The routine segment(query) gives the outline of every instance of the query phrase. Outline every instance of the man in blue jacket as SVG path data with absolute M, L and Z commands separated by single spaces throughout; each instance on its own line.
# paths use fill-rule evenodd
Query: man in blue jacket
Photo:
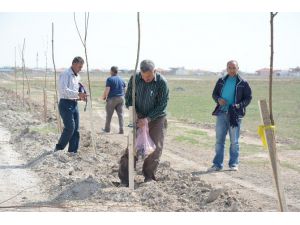
M 238 73 L 238 69 L 239 69 L 237 61 L 232 60 L 227 63 L 227 75 L 218 80 L 214 89 L 212 96 L 217 105 L 212 114 L 217 117 L 216 126 L 216 133 L 215 156 L 213 160 L 213 165 L 207 170 L 210 172 L 215 171 L 219 171 L 223 169 L 223 164 L 225 148 L 225 143 L 227 132 L 229 132 L 230 140 L 230 150 L 229 169 L 237 172 L 239 163 L 239 141 L 241 121 L 246 112 L 246 107 L 250 104 L 252 97 L 252 91 L 247 81 L 242 78 Z

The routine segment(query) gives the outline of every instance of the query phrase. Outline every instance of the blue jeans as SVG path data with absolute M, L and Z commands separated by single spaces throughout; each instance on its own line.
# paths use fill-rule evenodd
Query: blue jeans
M 79 133 L 79 113 L 78 106 L 76 101 L 64 99 L 60 99 L 59 106 L 59 111 L 64 124 L 64 128 L 60 138 L 57 145 L 56 144 L 56 149 L 61 150 L 65 148 L 67 144 L 69 144 L 68 151 L 68 152 L 72 152 L 76 153 L 79 147 L 80 134 Z
M 229 167 L 236 166 L 238 166 L 239 162 L 239 139 L 240 133 L 241 119 L 239 119 L 238 126 L 239 127 L 233 127 L 235 128 L 230 127 L 229 120 L 229 115 L 225 112 L 221 112 L 217 115 L 216 130 L 216 139 L 215 150 L 216 154 L 213 160 L 213 165 L 218 167 L 219 168 L 223 168 L 223 164 L 225 149 L 225 142 L 227 133 L 229 132 L 230 140 L 230 152 Z

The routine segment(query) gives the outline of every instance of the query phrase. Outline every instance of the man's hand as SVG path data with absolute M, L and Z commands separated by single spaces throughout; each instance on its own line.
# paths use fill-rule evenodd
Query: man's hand
M 143 128 L 145 125 L 145 119 L 138 119 L 137 122 L 137 127 L 139 128 Z
M 221 105 L 222 106 L 227 104 L 227 103 L 224 99 L 220 98 L 218 100 L 219 105 Z
M 106 96 L 102 96 L 102 100 L 106 101 L 105 100 L 108 98 Z
M 240 104 L 235 104 L 232 106 L 238 109 L 240 108 Z
M 81 92 L 77 95 L 79 96 L 79 100 L 87 101 L 85 100 L 87 100 L 87 96 L 89 96 L 85 93 L 81 93 Z

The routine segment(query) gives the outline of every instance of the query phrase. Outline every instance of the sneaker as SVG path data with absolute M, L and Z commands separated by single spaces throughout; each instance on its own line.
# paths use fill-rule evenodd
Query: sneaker
M 214 165 L 206 170 L 208 171 L 206 172 L 211 172 L 220 171 L 223 169 Z
M 119 133 L 120 134 L 124 134 L 124 130 L 120 130 Z
M 235 166 L 231 166 L 229 167 L 230 171 L 238 171 L 238 166 L 234 165 Z

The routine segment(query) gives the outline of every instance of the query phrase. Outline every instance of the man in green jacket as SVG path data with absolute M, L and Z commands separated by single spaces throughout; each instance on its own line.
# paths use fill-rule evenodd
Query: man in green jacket
M 135 83 L 136 81 L 136 99 L 135 108 L 136 106 L 137 119 L 136 123 L 138 128 L 141 128 L 145 125 L 142 119 L 147 118 L 149 127 L 149 134 L 156 146 L 156 150 L 146 158 L 143 165 L 143 174 L 145 178 L 145 182 L 156 180 L 155 175 L 159 162 L 162 153 L 165 133 L 167 127 L 166 110 L 169 98 L 169 91 L 166 79 L 160 74 L 156 72 L 154 63 L 150 60 L 143 60 L 140 64 L 140 71 L 136 76 Z M 123 184 L 128 185 L 128 152 L 124 152 L 126 153 L 121 157 L 119 173 L 119 178 Z M 125 97 L 125 104 L 127 108 L 132 105 L 132 85 L 133 75 L 129 82 Z

